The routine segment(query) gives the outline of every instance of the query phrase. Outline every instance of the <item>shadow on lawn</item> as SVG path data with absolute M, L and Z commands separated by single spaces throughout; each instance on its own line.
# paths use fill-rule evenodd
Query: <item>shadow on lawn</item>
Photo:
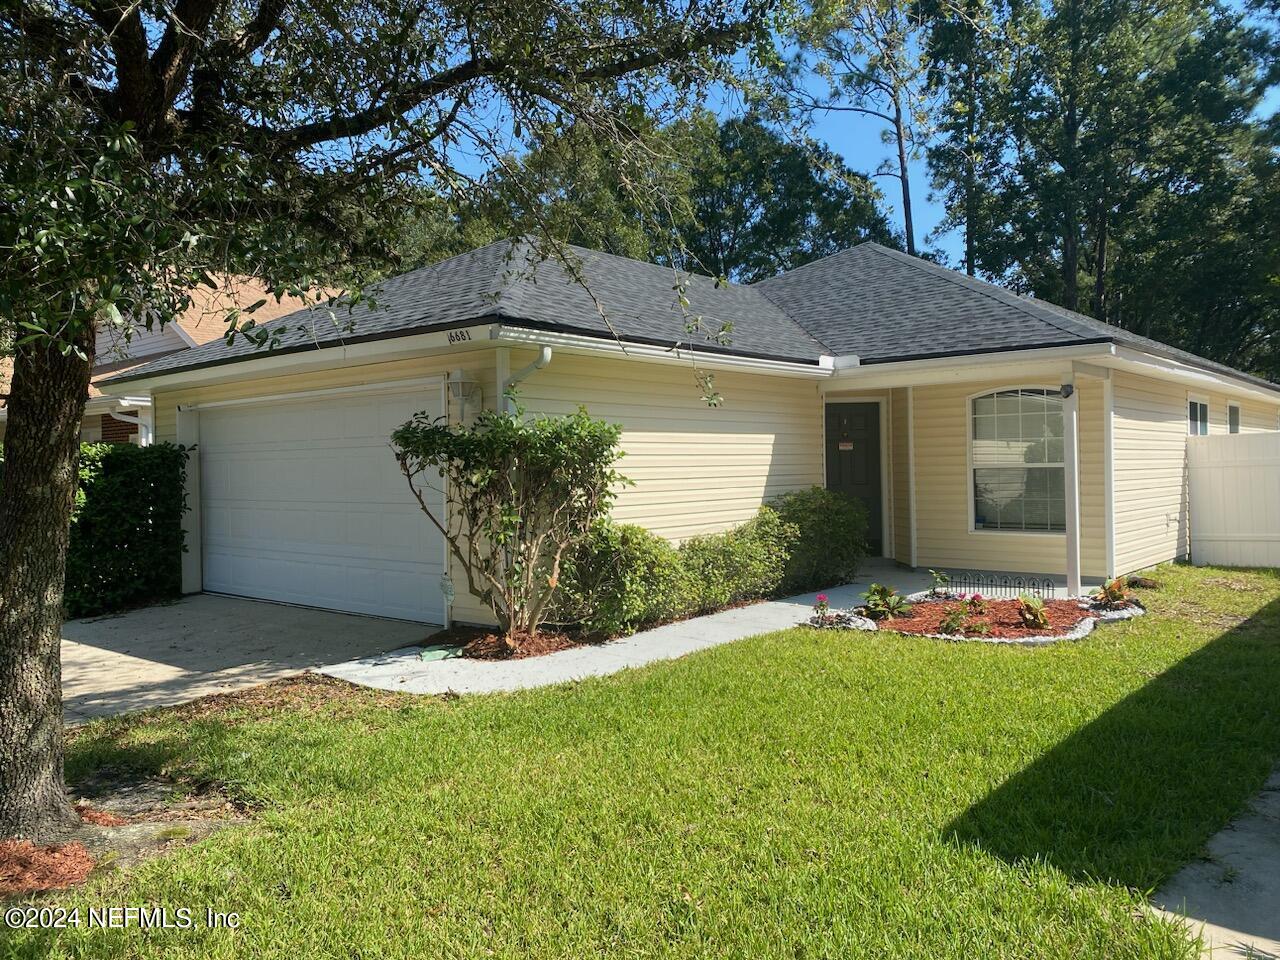
M 1192 857 L 1261 789 L 1280 754 L 1280 601 L 1276 601 L 1163 672 L 991 792 L 947 826 L 944 835 L 953 842 L 974 844 L 1012 863 L 1041 859 L 1079 880 L 1101 880 L 1150 891 Z

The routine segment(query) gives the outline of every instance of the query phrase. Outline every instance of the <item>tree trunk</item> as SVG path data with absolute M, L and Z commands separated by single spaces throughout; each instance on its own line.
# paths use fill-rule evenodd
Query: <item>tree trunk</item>
M 1093 312 L 1095 317 L 1104 322 L 1108 322 L 1108 312 L 1106 298 L 1107 253 L 1108 231 L 1107 218 L 1105 212 L 1100 212 L 1098 217 Z
M 904 229 L 907 252 L 912 256 L 916 255 L 909 177 L 905 122 L 900 98 L 895 92 L 894 99 L 895 133 L 897 143 L 899 174 L 902 192 Z
M 47 838 L 78 821 L 64 786 L 60 646 L 66 554 L 78 472 L 80 424 L 87 396 L 94 349 L 92 324 L 75 339 L 85 359 L 42 346 L 28 345 L 17 348 L 8 408 L 3 488 L 0 492 L 0 837 Z
M 967 109 L 965 123 L 964 179 L 965 232 L 965 273 L 972 278 L 976 271 L 976 262 L 977 176 L 975 154 L 977 101 L 975 75 L 975 65 L 969 64 L 966 73 L 965 85 L 967 101 Z

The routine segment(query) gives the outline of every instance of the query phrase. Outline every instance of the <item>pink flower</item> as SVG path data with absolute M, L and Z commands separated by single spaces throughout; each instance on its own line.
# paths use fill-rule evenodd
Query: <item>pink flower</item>
M 819 593 L 816 597 L 816 601 L 819 603 L 824 603 L 828 601 L 828 595 Z

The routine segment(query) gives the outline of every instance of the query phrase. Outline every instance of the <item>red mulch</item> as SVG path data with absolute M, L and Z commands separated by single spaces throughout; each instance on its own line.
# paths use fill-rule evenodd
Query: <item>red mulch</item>
M 122 825 L 128 822 L 125 818 L 109 812 L 95 809 L 83 802 L 76 804 L 75 810 L 83 821 L 100 826 L 109 827 Z
M 1050 625 L 1049 629 L 1028 628 L 1022 624 L 1018 611 L 1018 600 L 988 600 L 986 614 L 970 614 L 970 622 L 985 623 L 990 628 L 988 633 L 967 635 L 1006 639 L 1048 636 L 1066 633 L 1091 614 L 1089 610 L 1081 608 L 1077 602 L 1065 600 L 1045 600 L 1044 605 Z M 942 634 L 941 623 L 950 612 L 958 606 L 967 605 L 962 601 L 926 601 L 914 605 L 908 615 L 877 623 L 878 629 L 914 634 Z
M 0 840 L 0 898 L 42 891 L 67 888 L 83 882 L 94 868 L 95 860 L 82 843 L 74 842 L 60 845 L 38 846 L 27 840 Z
M 564 634 L 545 632 L 516 637 L 517 647 L 513 653 L 502 636 L 489 631 L 475 630 L 460 652 L 464 657 L 483 660 L 498 660 L 519 659 L 540 656 L 580 646 L 584 643 Z M 439 635 L 434 635 L 430 638 L 432 643 L 439 642 Z

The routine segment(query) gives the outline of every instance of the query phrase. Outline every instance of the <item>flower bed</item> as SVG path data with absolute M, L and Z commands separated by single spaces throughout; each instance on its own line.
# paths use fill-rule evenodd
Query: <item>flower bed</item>
M 874 585 L 865 596 L 869 603 L 845 612 L 831 609 L 824 594 L 819 596 L 808 625 L 823 629 L 879 630 L 951 640 L 976 640 L 1000 643 L 1042 644 L 1067 639 L 1079 639 L 1089 634 L 1098 622 L 1127 619 L 1145 613 L 1145 608 L 1127 594 L 1124 598 L 1060 599 L 1039 600 L 1029 597 L 1004 600 L 987 599 L 977 594 L 967 596 L 932 590 L 901 598 L 890 588 Z M 894 609 L 891 616 L 885 614 L 886 604 Z
M 1067 634 L 1084 620 L 1094 615 L 1090 606 L 1074 600 L 1044 600 L 1044 613 L 1049 625 L 1043 628 L 1028 626 L 1022 622 L 1019 600 L 986 600 L 984 613 L 972 612 L 966 600 L 928 600 L 914 603 L 907 615 L 877 622 L 877 628 L 903 633 L 970 637 L 979 636 L 994 639 L 1023 639 Z M 943 629 L 944 622 L 955 610 L 964 610 L 967 628 L 962 634 Z

